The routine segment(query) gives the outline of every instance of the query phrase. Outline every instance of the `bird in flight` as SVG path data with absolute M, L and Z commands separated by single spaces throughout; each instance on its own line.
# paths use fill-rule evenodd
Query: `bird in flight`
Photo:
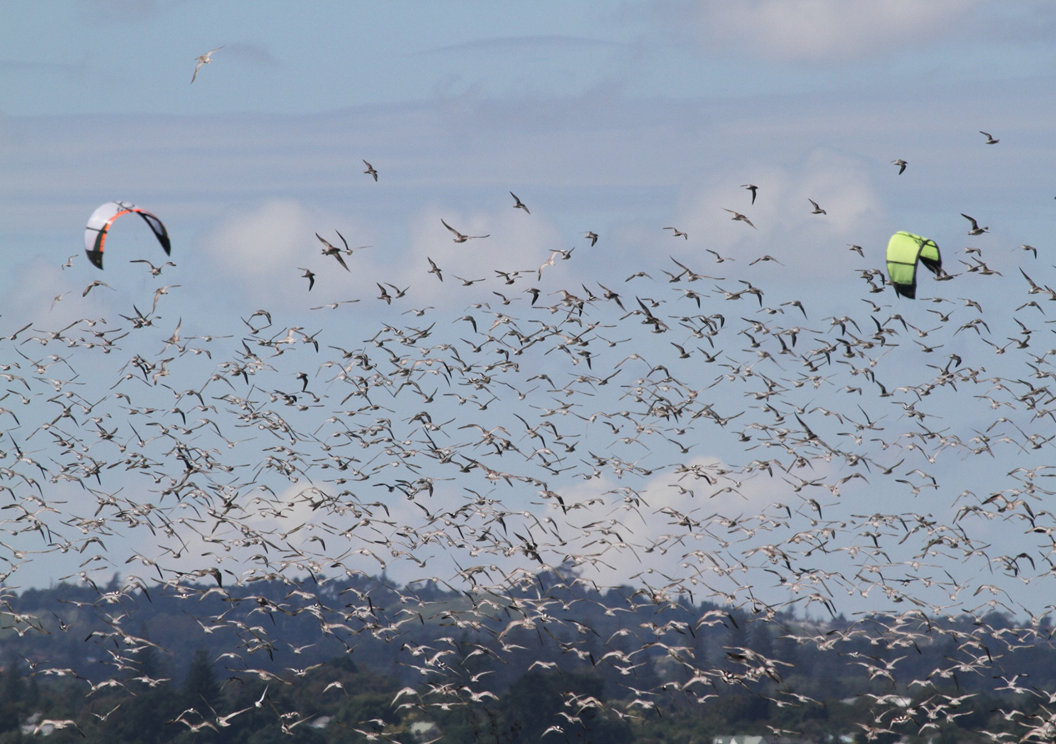
M 905 171 L 908 164 L 906 160 L 900 159 L 896 159 L 891 163 L 899 167 L 899 176 Z
M 746 216 L 742 214 L 726 208 L 722 208 L 726 211 L 732 214 L 733 216 L 731 219 L 734 221 L 741 221 L 756 229 L 754 225 Z
M 441 221 L 444 226 L 455 235 L 454 242 L 459 243 L 463 243 L 470 239 L 481 239 L 491 236 L 489 234 L 478 236 L 464 235 L 449 225 L 442 219 Z
M 673 236 L 678 237 L 680 236 L 688 240 L 688 234 L 682 231 L 681 231 L 674 227 L 666 227 L 662 229 L 673 231 Z
M 367 170 L 363 172 L 364 174 L 371 175 L 377 183 L 378 175 L 376 170 L 368 161 L 364 160 L 362 162 L 367 166 Z
M 166 262 L 160 266 L 156 267 L 148 260 L 140 259 L 130 260 L 130 263 L 143 263 L 148 265 L 152 276 L 159 276 L 164 268 L 167 266 L 175 267 L 177 265 L 172 262 Z
M 980 235 L 988 231 L 988 227 L 984 227 L 980 228 L 976 220 L 962 212 L 962 216 L 969 220 L 971 224 L 971 228 L 968 232 L 968 235 L 973 236 Z
M 523 209 L 526 213 L 530 214 L 530 212 L 524 203 L 511 191 L 510 194 L 514 199 L 516 203 L 512 206 L 515 208 Z
M 812 214 L 827 214 L 827 212 L 818 205 L 818 203 L 813 200 L 808 198 L 808 200 L 813 206 Z
M 591 241 L 592 248 L 596 243 L 598 239 L 598 235 L 592 231 L 585 232 L 585 237 Z
M 194 82 L 199 71 L 203 65 L 211 63 L 213 54 L 223 48 L 225 47 L 223 45 L 217 48 L 197 57 L 197 64 L 193 75 L 192 76 L 191 85 Z
M 101 286 L 112 289 L 111 287 L 100 280 L 94 280 L 83 290 L 82 297 L 86 297 L 93 288 Z
M 317 238 L 323 243 L 325 247 L 322 251 L 322 255 L 328 255 L 334 257 L 346 271 L 350 271 L 341 254 L 341 250 L 324 239 L 317 233 L 316 234 Z M 347 251 L 347 243 L 338 231 L 339 236 L 345 244 Z
M 743 184 L 742 187 L 750 191 L 752 196 L 752 205 L 754 205 L 756 199 L 758 187 L 756 185 L 748 183 L 750 184 Z
M 300 267 L 298 268 L 303 271 L 302 277 L 309 279 L 309 291 L 311 291 L 314 286 L 315 280 L 315 273 L 306 268 Z
M 988 138 L 985 144 L 990 145 L 997 144 L 1000 140 L 994 138 L 990 133 L 980 130 L 979 132 Z
M 473 284 L 485 281 L 485 279 L 465 279 L 456 275 L 455 274 L 455 278 L 460 280 L 464 286 L 472 286 Z

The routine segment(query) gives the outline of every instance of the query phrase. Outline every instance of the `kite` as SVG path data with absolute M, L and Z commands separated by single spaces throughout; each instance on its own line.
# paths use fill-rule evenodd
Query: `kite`
M 911 299 L 915 298 L 917 266 L 920 262 L 937 276 L 942 276 L 941 256 L 938 245 L 932 240 L 900 230 L 891 237 L 887 250 L 887 264 L 888 274 L 897 294 Z
M 108 231 L 115 220 L 125 214 L 138 213 L 151 229 L 167 255 L 171 254 L 171 247 L 167 231 L 161 221 L 150 212 L 127 202 L 114 201 L 102 205 L 92 213 L 86 226 L 85 239 L 86 252 L 89 260 L 99 269 L 103 269 L 103 251 Z

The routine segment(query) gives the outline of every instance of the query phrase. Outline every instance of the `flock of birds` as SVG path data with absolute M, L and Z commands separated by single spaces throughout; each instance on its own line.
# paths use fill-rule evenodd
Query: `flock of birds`
M 524 260 L 525 266 L 462 280 L 430 258 L 419 269 L 441 309 L 414 306 L 416 289 L 379 281 L 374 312 L 343 307 L 369 296 L 304 309 L 303 315 L 342 310 L 354 328 L 377 324 L 353 341 L 346 326 L 312 331 L 263 307 L 214 332 L 188 335 L 168 310 L 181 285 L 159 286 L 115 322 L 85 317 L 52 331 L 36 320 L 2 336 L 0 489 L 9 495 L 0 522 L 0 574 L 10 586 L 29 561 L 77 562 L 62 579 L 100 588 L 115 570 L 124 574 L 118 592 L 98 591 L 124 658 L 150 643 L 122 625 L 120 595 L 161 588 L 187 598 L 190 614 L 201 596 L 242 597 L 257 579 L 288 581 L 293 599 L 282 611 L 315 616 L 324 635 L 398 638 L 404 624 L 442 620 L 470 633 L 488 633 L 484 620 L 513 629 L 565 629 L 575 639 L 591 631 L 559 618 L 565 600 L 537 581 L 542 571 L 597 588 L 628 586 L 659 608 L 713 602 L 767 624 L 797 612 L 802 621 L 779 632 L 821 649 L 856 635 L 813 633 L 825 617 L 886 612 L 890 649 L 950 640 L 918 630 L 929 618 L 969 615 L 986 630 L 994 611 L 1014 624 L 996 634 L 1008 647 L 979 650 L 973 636 L 952 639 L 971 654 L 960 673 L 1007 674 L 1000 657 L 1016 645 L 1049 644 L 1056 518 L 1048 507 L 1056 410 L 1056 368 L 1049 333 L 1056 293 L 1033 246 L 968 248 L 956 256 L 966 269 L 926 285 L 933 296 L 898 305 L 881 269 L 859 268 L 861 296 L 840 315 L 821 316 L 809 298 L 788 296 L 770 255 L 725 255 L 720 245 L 625 278 L 604 265 L 605 236 L 590 230 L 583 245 Z M 691 656 L 687 631 L 727 621 L 726 612 L 707 612 L 682 624 L 629 628 L 691 670 L 695 685 L 735 685 L 779 673 L 777 662 L 742 648 L 740 673 Z M 310 597 L 310 585 L 380 572 L 400 586 L 404 619 L 382 623 L 369 597 L 350 592 L 345 607 L 324 607 Z M 481 690 L 444 684 L 455 673 L 425 656 L 422 687 L 450 695 L 449 704 L 482 704 Z M 435 608 L 409 588 L 427 580 L 465 594 L 465 606 Z M 324 257 L 353 272 L 356 250 L 317 235 Z M 443 220 L 454 241 L 485 252 L 489 235 L 467 235 Z M 580 257 L 591 250 L 592 280 L 565 284 Z M 1020 740 L 1045 740 L 1052 723 L 1023 724 Z M 149 282 L 179 269 L 140 260 Z M 691 247 L 694 236 L 670 225 L 656 231 Z M 666 686 L 635 691 L 647 702 L 673 692 Z M 234 622 L 221 615 L 198 618 L 214 630 Z M 22 628 L 35 622 L 7 611 L 5 625 Z M 299 267 L 311 293 L 320 269 Z M 936 668 L 920 685 L 938 684 L 949 670 Z M 734 220 L 756 228 L 747 215 L 725 207 Z M 988 230 L 966 214 L 974 238 Z M 237 648 L 251 673 L 253 648 Z M 198 58 L 194 78 L 219 48 Z M 364 159 L 366 176 L 378 182 L 380 172 Z M 750 182 L 751 205 L 766 192 Z M 528 220 L 530 207 L 509 192 Z M 808 198 L 819 220 L 827 212 Z

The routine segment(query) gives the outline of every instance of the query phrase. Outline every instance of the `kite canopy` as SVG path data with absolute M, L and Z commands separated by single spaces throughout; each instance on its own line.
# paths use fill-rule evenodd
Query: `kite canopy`
M 102 205 L 92 213 L 86 226 L 85 239 L 86 252 L 90 261 L 99 269 L 103 268 L 103 251 L 108 231 L 115 220 L 123 215 L 131 213 L 139 214 L 151 229 L 168 256 L 172 251 L 167 231 L 161 221 L 153 214 L 130 203 L 114 201 Z
M 900 230 L 891 237 L 887 250 L 887 262 L 888 274 L 897 294 L 911 299 L 915 298 L 917 266 L 921 263 L 936 275 L 942 274 L 941 255 L 937 244 L 932 240 Z

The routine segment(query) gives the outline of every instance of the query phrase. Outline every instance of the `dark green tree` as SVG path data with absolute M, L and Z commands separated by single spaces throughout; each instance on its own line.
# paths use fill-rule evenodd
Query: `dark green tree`
M 186 677 L 183 688 L 186 706 L 195 708 L 203 717 L 212 717 L 213 711 L 219 708 L 221 700 L 221 691 L 208 650 L 201 646 L 195 653 Z
M 545 674 L 530 672 L 513 684 L 501 700 L 500 707 L 507 729 L 507 736 L 511 742 L 537 742 L 545 730 L 556 723 L 563 726 L 567 740 L 573 742 L 605 742 L 609 744 L 621 744 L 631 741 L 633 737 L 630 725 L 591 705 L 578 705 L 575 700 L 591 698 L 604 702 L 603 688 L 605 682 L 599 677 L 587 674 Z M 571 723 L 558 712 L 580 718 L 578 724 Z
M 19 723 L 19 716 L 22 710 L 22 705 L 25 695 L 25 682 L 22 675 L 21 661 L 16 659 L 9 662 L 0 679 L 0 732 L 17 730 Z

